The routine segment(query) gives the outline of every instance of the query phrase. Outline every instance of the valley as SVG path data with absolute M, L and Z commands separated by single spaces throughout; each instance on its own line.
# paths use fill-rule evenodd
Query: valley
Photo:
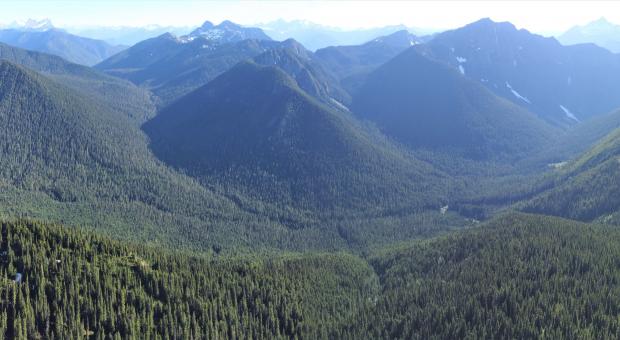
M 567 45 L 504 22 L 482 19 L 454 29 L 423 36 L 395 29 L 358 45 L 308 47 L 291 37 L 275 40 L 263 29 L 226 20 L 218 24 L 207 21 L 185 34 L 164 33 L 129 46 L 114 46 L 53 28 L 0 29 L 0 334 L 6 338 L 189 339 L 315 339 L 618 338 L 620 334 L 620 261 L 620 56 L 594 44 Z M 84 54 L 99 44 L 99 54 Z M 30 41 L 49 40 L 45 48 Z M 58 40 L 71 43 L 57 48 Z

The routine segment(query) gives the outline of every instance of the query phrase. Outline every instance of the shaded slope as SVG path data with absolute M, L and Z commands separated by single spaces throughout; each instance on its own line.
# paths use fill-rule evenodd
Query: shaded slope
M 3 165 L 0 171 L 0 184 L 2 188 L 2 209 L 4 213 L 33 216 L 76 224 L 84 224 L 99 227 L 105 232 L 132 239 L 148 239 L 187 246 L 205 246 L 207 229 L 203 225 L 208 218 L 218 220 L 222 228 L 235 219 L 228 213 L 239 212 L 232 202 L 201 187 L 191 180 L 171 171 L 157 161 L 148 150 L 146 138 L 129 118 L 83 97 L 69 88 L 24 68 L 2 61 L 0 67 L 0 158 Z M 243 220 L 244 212 L 235 216 Z M 218 238 L 227 236 L 223 232 Z
M 285 72 L 295 80 L 298 86 L 308 94 L 328 105 L 339 107 L 350 104 L 350 97 L 348 93 L 340 87 L 340 84 L 336 77 L 326 71 L 311 52 L 307 51 L 302 45 L 293 40 L 288 40 L 283 43 L 283 47 L 271 49 L 253 58 L 253 61 L 259 64 L 267 66 L 276 66 Z
M 346 113 L 323 106 L 301 91 L 293 79 L 277 68 L 260 66 L 253 63 L 242 63 L 203 87 L 176 102 L 143 127 L 152 139 L 152 148 L 161 159 L 208 182 L 212 176 L 223 180 L 231 186 L 240 184 L 253 195 L 283 204 L 331 210 L 366 207 L 379 209 L 405 207 L 415 210 L 425 206 L 438 206 L 438 200 L 445 192 L 447 186 L 437 180 L 443 176 L 384 140 L 376 133 L 367 131 Z
M 356 73 L 373 69 L 382 64 L 411 46 L 419 43 L 416 37 L 405 30 L 401 30 L 390 35 L 379 37 L 361 45 L 339 46 L 330 46 L 316 51 L 316 56 L 324 65 L 342 78 L 346 78 Z
M 505 22 L 497 23 L 486 18 L 458 29 L 439 34 L 420 49 L 437 59 L 449 64 L 469 78 L 481 83 L 494 93 L 526 108 L 546 120 L 560 126 L 572 125 L 594 116 L 604 114 L 620 106 L 620 56 L 592 44 L 569 46 L 563 46 L 553 38 L 547 38 L 533 34 L 524 29 L 518 30 L 511 23 Z
M 136 84 L 147 87 L 162 99 L 164 103 L 169 103 L 180 97 L 205 84 L 230 68 L 240 61 L 255 57 L 270 48 L 280 46 L 281 43 L 267 40 L 246 40 L 227 43 L 221 43 L 199 36 L 190 40 L 175 37 L 169 33 L 164 35 L 141 42 L 107 60 L 95 66 L 99 70 L 115 76 L 127 79 Z
M 474 159 L 505 159 L 522 157 L 527 153 L 545 144 L 554 134 L 553 129 L 527 111 L 496 96 L 479 84 L 464 77 L 451 67 L 423 56 L 413 47 L 399 55 L 373 72 L 354 97 L 352 109 L 355 114 L 376 124 L 383 132 L 414 149 L 427 149 L 452 153 Z
M 401 30 L 392 34 L 374 39 L 366 43 L 360 45 L 344 46 L 332 46 L 317 50 L 315 54 L 317 59 L 331 72 L 337 76 L 341 81 L 342 86 L 350 92 L 348 93 L 354 93 L 363 82 L 367 74 L 411 46 L 419 43 L 418 38 L 405 30 Z
M 224 252 L 271 249 L 290 250 L 362 248 L 381 237 L 381 242 L 435 233 L 446 228 L 446 224 L 433 217 L 410 226 L 408 218 L 428 204 L 437 210 L 444 188 L 442 183 L 427 181 L 428 167 L 410 159 L 399 166 L 398 159 L 406 157 L 390 148 L 378 146 L 388 151 L 385 157 L 377 156 L 375 164 L 370 153 L 344 155 L 341 161 L 332 153 L 327 164 L 317 150 L 306 144 L 303 149 L 296 148 L 299 129 L 282 129 L 282 139 L 276 139 L 277 153 L 242 146 L 238 167 L 215 172 L 200 183 L 171 169 L 156 159 L 148 148 L 148 139 L 129 117 L 85 97 L 78 92 L 47 77 L 3 61 L 0 82 L 0 162 L 0 215 L 9 217 L 24 216 L 76 225 L 92 226 L 102 233 L 125 239 L 185 249 Z M 277 177 L 265 171 L 256 172 L 258 164 L 279 175 L 296 174 L 299 166 L 308 166 L 309 170 L 299 171 L 300 176 L 319 168 L 314 175 L 306 177 Z M 298 209 L 299 206 L 325 206 L 338 212 L 341 217 L 332 219 L 328 211 Z M 333 130 L 332 123 L 343 118 L 331 118 L 333 113 L 319 113 L 326 130 Z M 356 168 L 339 166 L 347 162 L 348 156 L 370 162 Z M 386 225 L 393 218 L 402 219 L 397 225 L 390 223 L 391 232 L 384 236 L 384 229 L 376 230 L 376 225 Z M 257 150 L 269 156 L 262 162 L 246 152 Z M 275 159 L 294 162 L 281 165 L 267 164 L 267 158 Z M 336 204 L 320 201 L 319 196 L 342 200 Z M 355 207 L 348 215 L 337 207 Z M 286 84 L 296 84 L 279 70 Z M 330 137 L 329 141 L 318 141 L 316 145 L 325 145 L 336 137 Z M 255 140 L 263 146 L 270 145 L 268 141 Z M 330 134 L 319 133 L 313 141 Z M 247 126 L 246 134 L 251 135 L 252 126 Z M 314 114 L 320 105 L 313 102 Z M 304 94 L 304 101 L 314 101 Z M 338 152 L 352 148 L 339 147 Z M 305 151 L 315 152 L 309 158 Z M 244 102 L 253 109 L 252 102 Z M 350 183 L 352 188 L 341 188 Z M 296 123 L 306 123 L 295 118 Z

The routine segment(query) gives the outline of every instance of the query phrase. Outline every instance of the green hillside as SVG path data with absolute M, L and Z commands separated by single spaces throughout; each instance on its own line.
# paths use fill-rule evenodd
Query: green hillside
M 369 260 L 380 278 L 381 290 L 376 304 L 348 323 L 348 331 L 337 336 L 344 338 L 402 339 L 478 339 L 482 338 L 507 339 L 545 338 L 554 339 L 614 339 L 620 337 L 620 292 L 617 283 L 620 278 L 618 259 L 620 255 L 620 231 L 611 228 L 592 226 L 556 218 L 532 215 L 511 214 L 496 219 L 481 227 L 425 242 L 396 248 L 380 253 Z
M 5 60 L 38 72 L 44 74 L 77 92 L 82 97 L 87 98 L 95 103 L 128 116 L 138 123 L 143 122 L 154 115 L 155 107 L 152 96 L 149 92 L 134 85 L 128 81 L 109 76 L 85 66 L 71 63 L 59 57 L 38 52 L 26 50 L 0 43 L 0 60 Z
M 620 130 L 616 129 L 585 153 L 555 170 L 554 174 L 549 180 L 551 188 L 522 205 L 522 210 L 559 216 L 585 221 L 591 221 L 597 219 L 605 222 L 616 223 L 620 221 L 620 208 L 618 204 L 620 197 L 620 174 L 618 170 L 620 163 L 618 156 L 620 155 Z
M 239 172 L 238 178 L 226 172 L 210 177 L 201 183 L 172 169 L 157 159 L 148 147 L 149 140 L 131 117 L 105 106 L 52 79 L 8 62 L 2 62 L 0 84 L 0 131 L 4 137 L 0 142 L 0 159 L 4 165 L 0 171 L 0 216 L 11 218 L 23 216 L 87 227 L 115 237 L 160 245 L 211 252 L 230 252 L 266 249 L 295 250 L 361 249 L 370 245 L 431 235 L 461 225 L 458 215 L 439 215 L 440 199 L 446 189 L 437 182 L 420 182 L 402 183 L 404 174 L 414 179 L 431 173 L 428 167 L 399 153 L 384 155 L 371 150 L 381 150 L 390 144 L 371 144 L 363 139 L 370 136 L 348 125 L 348 120 L 327 110 L 304 95 L 300 97 L 324 119 L 327 134 L 313 136 L 318 139 L 337 131 L 333 138 L 347 137 L 362 143 L 363 158 L 358 158 L 357 169 L 351 167 L 331 173 L 337 165 L 348 161 L 331 154 L 332 168 L 322 169 L 310 162 L 321 161 L 317 152 L 311 159 L 280 148 L 280 157 L 290 157 L 309 172 L 318 168 L 322 173 L 306 179 L 286 177 L 275 182 L 271 176 L 253 177 L 251 172 Z M 423 198 L 412 190 L 432 193 L 434 198 Z M 364 173 L 368 167 L 375 169 L 376 177 L 371 178 Z M 372 157 L 383 163 L 358 163 Z M 384 171 L 391 163 L 396 175 Z M 282 201 L 274 200 L 274 195 L 288 195 Z M 368 187 L 356 184 L 363 180 L 375 186 Z M 350 140 L 337 139 L 347 148 Z M 332 191 L 331 183 L 340 185 L 339 190 Z M 313 197 L 303 195 L 316 189 Z M 347 177 L 339 177 L 343 171 L 349 171 Z M 325 197 L 332 201 L 321 201 L 316 197 Z M 320 211 L 321 205 L 331 210 Z
M 198 178 L 204 183 L 224 181 L 226 187 L 236 187 L 254 197 L 269 202 L 320 211 L 324 214 L 341 210 L 389 213 L 389 210 L 416 212 L 426 208 L 438 209 L 450 190 L 450 180 L 442 174 L 385 140 L 380 134 L 367 129 L 353 119 L 350 113 L 336 110 L 321 104 L 302 91 L 293 79 L 277 68 L 260 66 L 253 63 L 243 63 L 167 108 L 143 127 L 151 138 L 153 150 L 162 160 Z
M 249 338 L 258 339 L 325 338 L 329 330 L 338 328 L 362 307 L 370 303 L 370 297 L 376 294 L 377 282 L 372 269 L 363 261 L 347 254 L 285 254 L 269 257 L 262 256 L 213 259 L 197 257 L 113 241 L 88 233 L 72 231 L 55 226 L 24 221 L 0 224 L 0 336 L 4 338 L 35 339 L 81 339 L 92 338 L 153 339 Z
M 513 213 L 496 219 L 479 227 L 437 238 L 378 250 L 367 261 L 345 253 L 278 254 L 229 257 L 203 257 L 115 241 L 87 232 L 27 221 L 2 222 L 0 232 L 0 333 L 7 338 L 201 338 L 353 339 L 502 338 L 617 338 L 620 334 L 620 293 L 616 283 L 620 278 L 617 260 L 620 256 L 620 232 L 612 228 L 588 225 L 556 218 Z
M 204 246 L 207 220 L 219 220 L 218 227 L 230 228 L 230 224 L 248 217 L 229 200 L 202 187 L 189 178 L 173 172 L 154 158 L 147 147 L 147 139 L 130 118 L 86 99 L 71 89 L 45 77 L 8 62 L 0 62 L 0 132 L 3 137 L 0 141 L 0 159 L 3 165 L 0 171 L 0 184 L 3 188 L 1 210 L 8 216 L 29 216 L 101 228 L 105 232 L 121 237 L 184 245 Z

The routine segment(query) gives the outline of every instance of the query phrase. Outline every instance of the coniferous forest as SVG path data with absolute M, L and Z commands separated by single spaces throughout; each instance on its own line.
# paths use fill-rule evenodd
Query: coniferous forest
M 347 29 L 307 21 L 267 20 L 260 24 L 204 21 L 203 16 L 216 15 L 218 3 L 186 0 L 194 12 L 161 0 L 148 6 L 94 1 L 100 8 L 92 26 L 55 25 L 51 20 L 19 19 L 29 11 L 8 0 L 0 12 L 0 339 L 620 339 L 620 48 L 620 27 L 602 18 L 552 37 L 524 28 L 519 8 L 541 9 L 533 2 L 512 9 L 512 22 L 495 20 L 492 7 L 463 2 L 456 12 L 475 11 L 478 21 L 458 23 L 415 3 L 374 3 L 273 2 L 303 16 L 313 8 L 373 7 L 373 12 L 412 13 L 407 21 L 374 28 Z M 183 26 L 148 25 L 98 26 L 94 23 L 124 12 L 136 16 L 138 6 L 143 19 L 156 20 L 155 8 L 173 19 L 188 20 Z M 445 24 L 446 30 L 429 30 L 413 21 L 417 10 Z M 53 4 L 85 15 L 80 2 L 41 2 L 41 12 Z M 592 13 L 611 13 L 609 4 L 572 2 L 569 7 L 587 6 Z M 364 20 L 360 17 L 339 13 L 339 20 Z M 202 22 L 189 23 L 188 14 L 200 15 Z M 256 19 L 267 13 L 256 8 Z

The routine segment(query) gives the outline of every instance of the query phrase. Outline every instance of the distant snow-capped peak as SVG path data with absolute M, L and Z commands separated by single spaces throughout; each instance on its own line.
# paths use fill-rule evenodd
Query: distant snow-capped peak
M 50 19 L 47 18 L 39 20 L 30 18 L 24 21 L 15 21 L 7 27 L 11 28 L 34 31 L 44 31 L 55 28 L 54 27 Z
M 211 22 L 207 21 L 200 27 L 196 29 L 186 36 L 179 38 L 183 41 L 191 41 L 196 38 L 200 37 L 214 42 L 225 43 L 248 39 L 271 40 L 260 28 L 245 27 L 226 20 L 217 25 L 213 25 Z

